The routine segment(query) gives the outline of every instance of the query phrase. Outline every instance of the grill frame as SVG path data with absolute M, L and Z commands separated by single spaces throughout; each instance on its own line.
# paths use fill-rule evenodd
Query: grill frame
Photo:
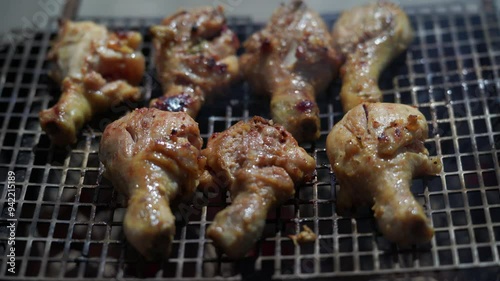
M 433 276 L 463 270 L 482 268 L 493 276 L 498 276 L 500 260 L 500 223 L 496 217 L 500 211 L 500 175 L 500 119 L 498 94 L 495 101 L 495 90 L 500 88 L 500 31 L 498 15 L 493 12 L 483 12 L 483 7 L 476 3 L 455 2 L 449 5 L 436 5 L 405 8 L 416 31 L 417 38 L 407 52 L 398 58 L 381 77 L 384 101 L 417 104 L 428 120 L 431 135 L 426 144 L 431 154 L 443 157 L 444 171 L 440 176 L 415 180 L 412 189 L 432 220 L 437 232 L 430 244 L 402 250 L 389 243 L 378 233 L 369 210 L 362 211 L 359 218 L 343 218 L 335 213 L 335 180 L 326 157 L 324 145 L 329 129 L 343 116 L 338 98 L 339 82 L 333 84 L 328 94 L 318 97 L 321 113 L 322 130 L 320 141 L 303 146 L 318 160 L 315 180 L 298 189 L 294 199 L 288 201 L 269 216 L 263 238 L 249 258 L 236 262 L 217 255 L 204 233 L 215 213 L 227 205 L 227 193 L 197 195 L 197 203 L 210 196 L 209 204 L 190 205 L 188 210 L 195 211 L 188 223 L 178 223 L 171 259 L 155 262 L 144 261 L 125 241 L 121 229 L 124 201 L 99 174 L 97 152 L 100 135 L 105 125 L 127 111 L 126 107 L 115 107 L 112 114 L 103 116 L 86 127 L 75 147 L 54 148 L 37 123 L 37 113 L 57 101 L 59 89 L 47 76 L 48 64 L 44 59 L 55 30 L 57 21 L 52 20 L 45 31 L 0 51 L 2 66 L 0 80 L 0 107 L 7 105 L 7 110 L 0 114 L 2 122 L 0 160 L 0 175 L 2 216 L 0 224 L 6 224 L 6 175 L 8 170 L 16 171 L 16 237 L 19 275 L 13 276 L 6 273 L 6 248 L 0 248 L 0 278 L 31 280 L 56 280 L 79 278 L 136 280 L 144 278 L 197 280 L 255 278 L 300 279 L 341 277 L 353 279 L 376 275 L 385 278 L 422 275 Z M 254 114 L 270 117 L 266 100 L 250 95 L 247 85 L 234 86 L 228 96 L 203 108 L 197 120 L 205 142 L 208 136 Z M 151 62 L 153 53 L 147 28 L 161 19 L 121 19 L 89 18 L 112 28 L 137 29 L 145 36 L 144 52 L 147 58 L 147 74 L 143 82 L 145 100 L 161 93 Z M 287 235 L 298 233 L 304 223 L 320 236 L 314 244 L 294 246 Z M 241 38 L 260 28 L 259 24 L 244 18 L 232 18 L 228 21 Z M 336 16 L 329 15 L 324 17 L 330 27 Z M 2 227 L 0 241 L 7 242 Z M 131 107 L 145 105 L 141 102 Z M 371 264 L 373 269 L 364 267 Z

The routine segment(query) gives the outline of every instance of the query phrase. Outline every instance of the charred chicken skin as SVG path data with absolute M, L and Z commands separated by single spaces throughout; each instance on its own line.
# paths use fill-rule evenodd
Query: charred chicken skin
M 273 120 L 282 125 L 300 142 L 316 140 L 320 135 L 320 126 L 319 111 L 315 98 L 316 94 L 325 90 L 337 73 L 339 62 L 336 53 L 332 47 L 332 39 L 324 22 L 317 13 L 309 9 L 303 1 L 293 1 L 286 5 L 281 5 L 273 14 L 269 22 L 264 29 L 254 34 L 244 43 L 245 51 L 240 60 L 240 64 L 245 77 L 255 93 L 271 94 L 271 112 Z
M 315 167 L 315 161 L 303 148 L 299 147 L 295 139 L 282 126 L 275 124 L 260 117 L 255 117 L 247 122 L 241 121 L 223 132 L 212 135 L 202 153 L 207 159 L 207 169 L 212 177 L 211 183 L 228 188 L 231 194 L 232 204 L 217 214 L 207 231 L 207 236 L 230 257 L 237 258 L 243 257 L 261 236 L 263 231 L 268 211 L 274 206 L 293 197 L 295 191 L 294 186 L 312 178 Z M 207 181 L 199 185 L 203 186 L 211 182 Z
M 89 22 L 77 22 L 65 21 L 62 25 L 58 36 L 48 55 L 49 60 L 54 61 L 55 69 L 52 73 L 52 77 L 61 84 L 62 94 L 58 102 L 52 108 L 40 112 L 39 116 L 42 129 L 48 134 L 54 144 L 59 145 L 72 144 L 76 142 L 79 130 L 96 114 L 105 112 L 111 107 L 124 101 L 135 101 L 140 99 L 141 95 L 139 88 L 135 87 L 142 79 L 145 66 L 145 58 L 138 50 L 143 38 L 136 32 L 110 32 L 104 26 Z
M 382 94 L 378 86 L 378 80 L 381 72 L 390 62 L 407 48 L 413 40 L 413 30 L 406 14 L 395 4 L 387 2 L 378 2 L 351 9 L 343 13 L 334 25 L 332 33 L 334 47 L 344 58 L 345 62 L 341 69 L 342 87 L 340 95 L 344 113 L 364 101 L 371 102 L 382 101 Z
M 201 154 L 202 141 L 197 124 L 190 116 L 183 112 L 168 112 L 150 108 L 143 108 L 134 111 L 107 126 L 103 134 L 100 145 L 99 157 L 105 168 L 104 176 L 112 181 L 114 188 L 128 197 L 128 205 L 124 220 L 124 230 L 127 240 L 145 257 L 154 258 L 169 255 L 171 242 L 175 233 L 175 219 L 170 207 L 170 202 L 175 199 L 187 198 L 193 194 L 198 184 L 198 180 L 204 169 L 205 159 Z
M 410 190 L 413 177 L 439 174 L 442 168 L 441 160 L 430 156 L 423 144 L 428 135 L 428 127 L 424 116 L 416 109 L 407 105 L 383 103 L 363 103 L 350 110 L 333 128 L 327 138 L 327 155 L 340 186 L 337 201 L 337 207 L 341 213 L 354 207 L 362 205 L 372 206 L 380 230 L 388 240 L 404 245 L 425 242 L 431 239 L 434 232 L 428 221 L 422 208 L 415 199 Z
M 194 118 L 197 114 L 207 97 L 226 88 L 233 82 L 239 78 L 239 67 L 236 52 L 239 47 L 239 42 L 236 36 L 227 26 L 222 7 L 215 8 L 209 7 L 201 7 L 189 11 L 183 10 L 163 20 L 162 24 L 151 28 L 156 55 L 156 67 L 165 95 L 151 101 L 151 106 L 160 109 L 170 111 L 184 111 Z

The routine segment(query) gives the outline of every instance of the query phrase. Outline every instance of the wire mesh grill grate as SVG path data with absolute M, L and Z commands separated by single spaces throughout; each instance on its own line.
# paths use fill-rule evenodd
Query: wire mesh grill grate
M 8 171 L 16 172 L 16 245 L 17 275 L 6 274 L 7 236 L 3 226 L 0 230 L 0 279 L 62 280 L 67 278 L 130 279 L 138 278 L 207 279 L 225 277 L 232 279 L 343 277 L 422 273 L 432 271 L 497 266 L 500 262 L 500 102 L 497 91 L 500 86 L 500 29 L 497 14 L 483 12 L 476 4 L 453 3 L 453 5 L 412 8 L 407 9 L 416 32 L 416 38 L 409 50 L 395 61 L 383 74 L 381 81 L 385 101 L 416 105 L 427 117 L 432 135 L 426 144 L 430 152 L 443 157 L 444 171 L 440 176 L 414 180 L 412 190 L 428 214 L 437 233 L 430 243 L 407 249 L 399 249 L 380 236 L 369 210 L 355 218 L 337 216 L 335 209 L 335 180 L 326 156 L 324 143 L 329 130 L 342 115 L 338 98 L 339 82 L 334 83 L 328 94 L 319 97 L 322 123 L 322 137 L 316 144 L 306 144 L 306 149 L 317 159 L 317 174 L 315 180 L 298 189 L 297 196 L 269 214 L 263 236 L 249 257 L 237 262 L 217 254 L 210 240 L 204 238 L 206 229 L 218 211 L 226 206 L 226 193 L 200 193 L 187 211 L 188 222 L 179 217 L 171 258 L 158 262 L 146 262 L 125 242 L 122 230 L 124 202 L 107 181 L 99 177 L 98 145 L 104 126 L 129 110 L 123 106 L 113 108 L 112 114 L 100 117 L 86 127 L 75 147 L 55 148 L 41 130 L 38 121 L 38 112 L 57 102 L 59 88 L 47 76 L 49 65 L 45 60 L 50 41 L 55 35 L 56 25 L 55 20 L 46 31 L 0 51 L 1 76 L 0 81 L 0 124 L 2 128 L 0 140 L 1 225 L 7 224 L 6 177 Z M 246 85 L 236 85 L 228 96 L 202 109 L 198 121 L 204 138 L 254 114 L 269 117 L 267 101 L 251 96 Z M 161 93 L 151 63 L 152 49 L 147 27 L 160 19 L 115 19 L 98 18 L 91 19 L 114 28 L 136 29 L 143 33 L 145 40 L 143 51 L 148 58 L 148 73 L 143 82 L 146 100 Z M 315 243 L 295 246 L 287 236 L 299 232 L 303 224 L 308 226 L 319 236 Z M 230 24 L 242 40 L 261 27 L 247 19 L 231 19 Z M 330 27 L 336 17 L 326 16 Z

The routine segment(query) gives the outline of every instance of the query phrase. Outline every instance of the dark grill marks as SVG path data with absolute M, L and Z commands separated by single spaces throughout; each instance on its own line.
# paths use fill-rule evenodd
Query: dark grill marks
M 160 97 L 152 106 L 152 107 L 157 108 L 161 110 L 175 112 L 186 111 L 189 106 L 192 102 L 192 99 L 190 95 L 185 93 L 184 93 L 179 94 L 174 96 L 162 97 Z
M 299 112 L 304 113 L 311 112 L 314 107 L 315 107 L 315 103 L 313 101 L 307 100 L 303 100 L 296 104 L 296 108 Z
M 366 122 L 366 128 L 369 135 L 370 133 L 370 131 L 368 125 L 369 125 L 368 121 L 369 119 L 369 115 L 368 111 L 367 106 L 364 102 L 362 106 L 365 114 Z

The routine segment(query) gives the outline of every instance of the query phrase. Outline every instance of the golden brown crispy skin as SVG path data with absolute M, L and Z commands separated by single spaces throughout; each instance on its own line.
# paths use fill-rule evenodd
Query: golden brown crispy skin
M 315 169 L 315 161 L 303 148 L 299 147 L 295 139 L 282 126 L 274 124 L 260 117 L 255 117 L 247 122 L 241 121 L 223 132 L 214 134 L 209 140 L 206 148 L 202 153 L 207 159 L 207 168 L 213 178 L 212 182 L 229 189 L 232 199 L 232 204 L 217 214 L 213 222 L 207 230 L 207 236 L 230 257 L 237 258 L 243 257 L 261 236 L 265 223 L 268 211 L 274 206 L 292 197 L 295 191 L 294 185 L 310 180 Z
M 280 6 L 273 14 L 265 28 L 254 34 L 244 43 L 245 51 L 240 60 L 240 64 L 245 77 L 257 94 L 271 94 L 271 112 L 273 120 L 282 125 L 300 142 L 316 140 L 320 135 L 320 127 L 319 110 L 314 97 L 320 92 L 324 91 L 337 74 L 339 63 L 336 53 L 332 47 L 332 41 L 327 27 L 319 15 L 315 11 L 309 10 L 303 1 L 293 1 L 288 4 Z
M 57 104 L 49 109 L 40 112 L 39 117 L 42 128 L 56 145 L 65 145 L 75 143 L 80 129 L 96 114 L 104 112 L 111 107 L 124 101 L 137 101 L 141 95 L 139 89 L 133 86 L 141 81 L 145 66 L 145 59 L 138 49 L 143 39 L 138 32 L 109 32 L 104 26 L 89 22 L 75 22 L 67 21 L 62 23 L 58 37 L 48 55 L 49 60 L 54 61 L 55 69 L 52 73 L 52 77 L 61 84 L 62 94 Z
M 408 48 L 413 39 L 413 30 L 406 14 L 396 4 L 382 1 L 354 8 L 343 13 L 334 25 L 332 33 L 334 48 L 345 58 L 345 64 L 341 67 L 342 87 L 340 95 L 344 112 L 365 101 L 372 102 L 382 101 L 382 95 L 378 85 L 378 80 L 381 72 L 395 57 Z
M 183 112 L 168 112 L 150 108 L 143 108 L 134 111 L 107 126 L 103 134 L 100 145 L 99 157 L 105 168 L 104 176 L 112 181 L 114 188 L 128 197 L 128 205 L 124 220 L 124 230 L 127 240 L 143 255 L 150 258 L 154 258 L 169 254 L 171 242 L 175 233 L 175 219 L 170 208 L 170 201 L 179 198 L 187 198 L 193 194 L 198 184 L 198 180 L 204 169 L 205 159 L 201 154 L 202 141 L 197 124 L 190 116 Z
M 239 78 L 239 67 L 236 52 L 239 47 L 239 42 L 235 34 L 227 26 L 222 7 L 215 8 L 209 7 L 201 7 L 190 10 L 183 10 L 163 20 L 162 24 L 151 28 L 156 55 L 155 61 L 157 70 L 164 92 L 164 96 L 151 101 L 150 106 L 169 111 L 184 111 L 194 118 L 198 113 L 206 98 L 214 93 L 222 91 Z
M 307 225 L 303 225 L 303 230 L 296 235 L 288 235 L 288 236 L 293 242 L 295 246 L 302 244 L 314 242 L 317 238 L 317 236 Z
M 327 153 L 333 170 L 340 185 L 337 201 L 337 207 L 340 212 L 362 205 L 368 205 L 373 207 L 379 228 L 386 238 L 401 245 L 405 245 L 429 241 L 434 233 L 422 208 L 415 199 L 410 190 L 413 177 L 438 174 L 443 167 L 439 158 L 431 157 L 424 146 L 424 142 L 428 135 L 428 127 L 424 116 L 416 109 L 407 105 L 383 103 L 363 103 L 350 110 L 333 128 L 327 138 Z

